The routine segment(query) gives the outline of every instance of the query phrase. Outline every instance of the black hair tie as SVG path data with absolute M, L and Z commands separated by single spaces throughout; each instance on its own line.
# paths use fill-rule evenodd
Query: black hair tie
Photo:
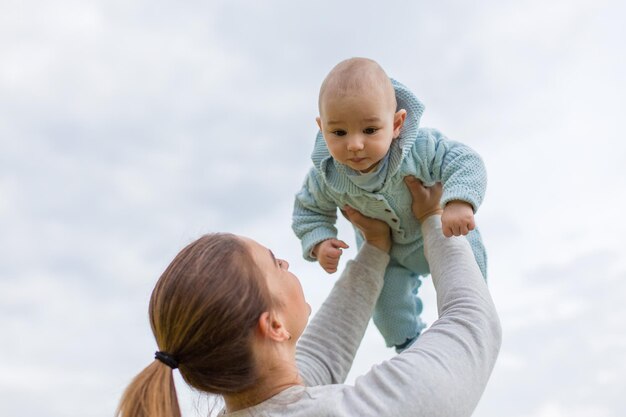
M 177 369 L 179 364 L 178 363 L 178 362 L 174 357 L 167 353 L 159 351 L 158 351 L 156 352 L 155 353 L 155 359 L 157 359 L 168 366 L 173 369 Z

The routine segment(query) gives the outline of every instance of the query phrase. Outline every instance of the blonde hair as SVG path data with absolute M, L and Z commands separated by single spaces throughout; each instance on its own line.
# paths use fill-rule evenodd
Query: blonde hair
M 152 293 L 149 310 L 151 327 L 160 351 L 166 352 L 178 361 L 181 375 L 190 386 L 201 391 L 220 395 L 242 392 L 260 382 L 259 375 L 252 349 L 251 336 L 261 314 L 272 307 L 272 302 L 267 284 L 244 242 L 235 236 L 228 234 L 211 234 L 202 237 L 184 248 L 174 259 L 161 276 Z M 181 413 L 173 380 L 173 369 L 156 359 L 133 379 L 122 396 L 116 415 L 122 417 L 180 417 Z

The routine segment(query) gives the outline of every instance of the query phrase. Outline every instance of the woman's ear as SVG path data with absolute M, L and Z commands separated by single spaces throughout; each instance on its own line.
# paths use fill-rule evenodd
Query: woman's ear
M 405 121 L 407 113 L 405 109 L 400 109 L 395 113 L 394 118 L 394 124 L 393 137 L 394 139 L 398 137 Z
M 287 340 L 290 340 L 291 336 L 283 324 L 281 319 L 278 315 L 271 312 L 263 312 L 259 318 L 257 325 L 257 330 L 261 336 L 261 337 L 266 338 L 279 342 Z
M 319 117 L 316 117 L 316 121 L 318 126 L 321 132 L 322 129 L 321 118 L 322 117 L 317 116 Z

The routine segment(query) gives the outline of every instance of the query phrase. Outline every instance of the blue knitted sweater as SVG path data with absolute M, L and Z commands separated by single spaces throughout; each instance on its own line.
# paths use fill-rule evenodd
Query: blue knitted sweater
M 414 94 L 397 81 L 392 80 L 397 100 L 397 108 L 407 110 L 407 116 L 399 137 L 393 140 L 389 152 L 388 168 L 382 189 L 373 193 L 361 189 L 348 178 L 348 167 L 334 160 L 327 149 L 322 133 L 318 131 L 312 156 L 313 166 L 306 177 L 302 188 L 296 195 L 293 214 L 292 228 L 301 241 L 304 259 L 315 261 L 310 253 L 319 242 L 338 236 L 335 226 L 338 207 L 349 205 L 367 216 L 383 220 L 391 227 L 393 243 L 390 256 L 401 261 L 410 257 L 417 251 L 423 251 L 423 242 L 420 226 L 411 211 L 411 196 L 403 180 L 405 176 L 412 175 L 420 179 L 428 186 L 441 181 L 443 185 L 442 208 L 448 201 L 461 200 L 470 203 L 475 213 L 482 202 L 487 182 L 485 167 L 479 155 L 466 145 L 448 139 L 436 129 L 418 127 L 424 107 Z

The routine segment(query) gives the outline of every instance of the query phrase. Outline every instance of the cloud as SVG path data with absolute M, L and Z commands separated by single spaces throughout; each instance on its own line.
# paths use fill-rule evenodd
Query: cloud
M 496 411 L 512 416 L 557 415 L 565 410 L 598 409 L 598 415 L 618 416 L 625 405 L 621 392 L 626 383 L 626 359 L 623 354 L 626 344 L 626 338 L 621 330 L 626 326 L 626 312 L 621 299 L 626 290 L 626 269 L 613 269 L 620 256 L 615 252 L 593 252 L 562 263 L 539 266 L 527 271 L 520 280 L 509 282 L 493 282 L 495 299 L 499 301 L 504 333 L 503 354 L 482 404 L 488 414 Z

